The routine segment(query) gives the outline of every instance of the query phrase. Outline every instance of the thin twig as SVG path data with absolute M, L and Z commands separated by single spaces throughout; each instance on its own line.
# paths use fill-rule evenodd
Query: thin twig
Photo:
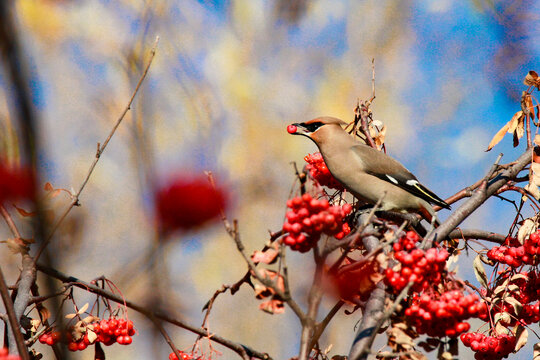
M 53 226 L 48 236 L 43 242 L 34 258 L 34 264 L 37 262 L 45 248 L 51 240 L 54 234 L 73 207 L 79 205 L 79 198 L 90 178 L 102 154 L 129 110 L 142 84 L 146 77 L 155 55 L 157 46 L 159 41 L 159 35 L 155 40 L 154 44 L 150 52 L 150 57 L 142 75 L 141 76 L 133 92 L 129 101 L 104 142 L 99 146 L 95 155 L 95 158 L 89 169 L 87 174 L 78 191 L 72 196 L 72 200 L 68 206 Z
M 172 341 L 170 337 L 161 323 L 158 319 L 154 318 L 150 318 L 153 322 L 156 327 L 158 328 L 162 335 L 165 339 L 167 343 L 170 347 L 175 355 L 176 355 L 177 359 L 182 359 L 182 357 L 180 353 Z
M 13 235 L 17 238 L 21 238 L 21 235 L 11 216 L 4 206 L 0 203 L 0 214 L 1 214 Z

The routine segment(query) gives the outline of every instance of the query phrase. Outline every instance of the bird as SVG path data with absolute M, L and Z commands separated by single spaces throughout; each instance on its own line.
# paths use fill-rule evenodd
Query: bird
M 435 211 L 432 205 L 436 205 L 446 209 L 450 209 L 449 204 L 419 182 L 413 174 L 399 162 L 390 156 L 357 140 L 341 127 L 348 123 L 334 117 L 324 116 L 300 123 L 294 123 L 286 127 L 289 133 L 295 135 L 301 135 L 309 138 L 317 145 L 329 171 L 344 187 L 358 199 L 372 205 L 381 200 L 379 209 L 385 211 L 414 212 L 418 213 L 425 219 L 431 223 L 433 218 L 438 223 Z

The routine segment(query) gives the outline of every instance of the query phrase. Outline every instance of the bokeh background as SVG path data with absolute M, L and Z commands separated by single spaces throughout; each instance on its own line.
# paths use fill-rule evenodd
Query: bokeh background
M 33 101 L 39 115 L 41 179 L 63 189 L 79 188 L 95 155 L 96 144 L 103 141 L 129 99 L 157 35 L 160 39 L 155 60 L 133 107 L 101 159 L 81 199 L 82 206 L 74 209 L 55 239 L 59 270 L 86 280 L 106 274 L 132 300 L 143 302 L 155 291 L 155 266 L 163 274 L 159 287 L 168 310 L 196 324 L 202 322 L 202 306 L 222 284 L 232 284 L 243 275 L 247 267 L 220 223 L 203 229 L 173 236 L 159 253 L 154 269 L 142 260 L 155 243 L 152 189 L 169 174 L 213 172 L 230 193 L 229 217 L 237 218 L 248 252 L 261 248 L 268 239 L 268 231 L 280 229 L 294 177 L 293 161 L 302 166 L 304 156 L 317 148 L 306 139 L 287 135 L 285 125 L 326 114 L 351 121 L 357 100 L 368 100 L 372 93 L 372 58 L 375 65 L 376 98 L 372 106 L 375 118 L 387 126 L 386 148 L 441 197 L 447 197 L 482 178 L 500 151 L 504 153 L 503 162 L 512 161 L 524 148 L 513 149 L 510 136 L 488 153 L 484 152 L 492 136 L 518 111 L 524 76 L 530 70 L 539 70 L 540 1 L 450 0 L 403 1 L 264 0 L 140 0 L 16 0 L 16 16 L 30 73 Z M 234 296 L 222 295 L 216 303 L 210 319 L 211 330 L 284 360 L 297 353 L 300 326 L 288 308 L 284 315 L 268 315 L 258 310 L 258 302 L 247 287 Z M 170 351 L 162 337 L 152 335 L 152 325 L 132 313 L 139 332 L 131 346 L 106 348 L 109 359 L 165 359 Z M 466 225 L 506 233 L 513 219 L 513 205 L 493 198 L 467 221 Z M 18 139 L 14 126 L 12 98 L 4 74 L 0 76 L 0 137 L 2 150 L 12 155 Z M 337 317 L 322 340 L 322 347 L 333 345 L 331 354 L 347 354 L 359 314 Z M 294 293 L 302 303 L 311 280 L 310 256 L 292 254 L 288 257 Z M 196 336 L 167 326 L 178 348 L 189 348 Z M 3 262 L 13 266 L 11 277 L 16 276 L 17 259 L 2 248 Z M 57 214 L 70 200 L 63 194 L 49 204 Z M 459 270 L 463 277 L 474 278 L 463 261 Z M 228 350 L 216 346 L 226 360 L 236 356 Z M 77 353 L 76 358 L 91 359 L 92 352 Z M 6 226 L 0 226 L 2 238 L 9 236 Z M 81 302 L 93 299 L 78 291 Z M 29 219 L 16 218 L 22 225 Z M 53 355 L 44 347 L 46 358 Z

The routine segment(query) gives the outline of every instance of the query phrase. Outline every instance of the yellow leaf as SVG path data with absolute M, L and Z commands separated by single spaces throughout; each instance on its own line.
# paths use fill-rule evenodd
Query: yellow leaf
M 507 132 L 509 128 L 510 124 L 510 122 L 506 124 L 505 124 L 495 135 L 492 139 L 486 151 L 490 151 L 495 145 L 499 143 Z

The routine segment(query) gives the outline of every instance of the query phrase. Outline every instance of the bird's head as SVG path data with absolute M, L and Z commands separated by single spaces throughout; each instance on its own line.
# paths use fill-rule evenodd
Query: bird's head
M 308 137 L 316 143 L 320 143 L 324 138 L 328 137 L 328 134 L 334 131 L 343 131 L 341 126 L 347 124 L 347 123 L 337 118 L 331 117 L 320 117 L 301 123 L 295 123 L 288 125 L 287 129 L 288 133 L 295 135 L 302 135 Z

